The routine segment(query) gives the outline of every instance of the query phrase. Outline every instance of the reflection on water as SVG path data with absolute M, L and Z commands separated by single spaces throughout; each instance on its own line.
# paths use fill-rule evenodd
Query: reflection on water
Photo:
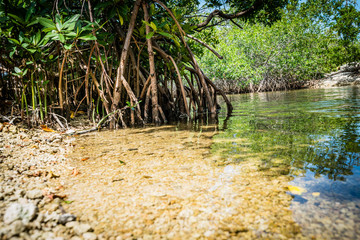
M 292 175 L 294 179 L 290 184 L 304 188 L 308 191 L 301 195 L 294 195 L 292 207 L 296 221 L 302 225 L 305 233 L 315 237 L 326 238 L 359 238 L 359 234 L 352 228 L 360 223 L 360 88 L 346 88 L 326 89 L 240 95 L 231 97 L 235 109 L 232 117 L 220 119 L 220 127 L 223 126 L 223 132 L 214 137 L 215 141 L 212 147 L 212 152 L 223 155 L 223 161 L 218 164 L 240 163 L 251 160 L 256 157 L 261 159 L 262 163 L 260 169 L 264 171 L 271 170 L 276 174 Z M 332 226 L 332 222 L 336 222 L 336 226 Z M 323 219 L 329 222 L 324 223 Z

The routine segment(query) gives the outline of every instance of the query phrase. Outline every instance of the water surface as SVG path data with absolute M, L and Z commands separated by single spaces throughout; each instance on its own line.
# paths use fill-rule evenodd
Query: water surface
M 306 236 L 320 238 L 359 239 L 360 213 L 360 88 L 356 87 L 339 88 L 237 95 L 230 97 L 235 109 L 231 117 L 221 117 L 219 126 L 224 130 L 214 137 L 213 153 L 222 155 L 222 164 L 239 164 L 256 159 L 261 159 L 260 171 L 271 172 L 275 175 L 286 175 L 294 178 L 288 185 L 299 187 L 307 191 L 301 194 L 293 194 L 289 192 L 293 197 L 291 208 L 295 219 L 301 226 Z
M 82 220 L 91 221 L 95 226 L 95 232 L 110 236 L 119 236 L 123 239 L 302 239 L 359 239 L 360 233 L 359 161 L 360 125 L 360 88 L 334 88 L 328 89 L 236 95 L 230 97 L 235 109 L 231 117 L 220 116 L 218 124 L 173 125 L 99 132 L 77 137 L 74 153 L 68 156 L 80 174 L 63 180 L 64 186 L 72 203 L 68 205 L 69 211 L 81 216 Z M 291 186 L 303 192 L 288 191 Z

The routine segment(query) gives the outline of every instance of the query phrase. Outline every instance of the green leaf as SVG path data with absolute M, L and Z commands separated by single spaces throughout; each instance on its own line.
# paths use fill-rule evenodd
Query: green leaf
M 98 39 L 93 35 L 91 34 L 90 34 L 83 36 L 79 37 L 79 39 L 87 41 L 94 40 Z
M 18 39 L 19 39 L 20 45 L 22 43 L 24 39 L 24 35 L 23 32 L 20 32 Z
M 13 51 L 12 50 L 9 55 L 12 59 L 13 56 L 16 51 L 16 46 L 15 48 L 14 46 Z
M 34 53 L 36 52 L 36 49 L 31 48 L 27 48 L 26 50 L 33 54 Z
M 33 26 L 31 25 L 38 24 L 39 23 L 39 19 L 38 18 L 28 24 L 27 26 L 26 24 L 26 27 Z
M 154 15 L 155 13 L 155 6 L 156 5 L 152 4 L 150 6 L 150 15 Z
M 172 38 L 174 41 L 177 47 L 180 47 L 180 44 L 178 40 L 174 37 L 175 38 Z
M 160 34 L 164 36 L 169 38 L 173 38 L 174 36 L 168 33 L 164 32 L 157 32 Z
M 146 39 L 150 39 L 154 34 L 154 32 L 151 32 L 146 35 Z
M 34 1 L 32 4 L 28 9 L 25 16 L 25 22 L 28 22 L 30 18 L 35 11 L 35 6 Z
M 28 49 L 26 48 L 30 45 L 27 43 L 22 43 L 21 46 L 26 49 Z
M 14 19 L 19 23 L 23 25 L 25 24 L 24 20 L 16 15 L 9 13 L 8 12 L 8 16 L 12 17 Z
M 74 38 L 78 35 L 74 32 L 72 32 L 64 34 L 66 37 Z
M 124 22 L 123 18 L 120 14 L 117 8 L 117 12 L 119 19 L 120 23 L 122 26 Z
M 36 33 L 34 45 L 38 45 L 39 41 L 40 43 L 41 37 L 41 32 L 39 31 Z
M 72 48 L 72 44 L 65 44 L 64 47 L 66 50 L 70 50 Z
M 59 32 L 63 31 L 62 30 L 62 24 L 60 23 L 56 23 L 56 30 Z
M 52 28 L 54 27 L 50 28 L 45 28 L 41 30 L 46 33 L 47 32 L 56 31 L 56 27 Z
M 40 17 L 39 19 L 38 17 L 38 22 L 46 28 L 48 29 L 55 30 L 56 28 L 56 27 L 52 20 L 50 19 Z
M 18 72 L 18 74 L 22 72 L 22 70 L 21 70 L 17 67 L 14 68 L 14 69 L 17 74 Z
M 18 45 L 20 45 L 20 43 L 17 39 L 9 38 L 8 39 L 8 40 Z
M 63 43 L 65 43 L 65 38 L 63 34 L 59 34 L 58 37 L 59 35 L 59 40 Z
M 157 28 L 155 24 L 156 23 L 150 22 L 152 23 L 148 23 L 148 22 L 143 20 L 143 23 L 150 27 L 155 31 L 157 30 Z
M 157 29 L 157 27 L 154 22 L 152 22 L 151 21 L 150 26 L 155 32 Z
M 80 16 L 80 14 L 76 14 L 69 19 L 63 24 L 63 28 L 68 30 L 70 31 L 74 30 L 76 22 L 77 22 Z

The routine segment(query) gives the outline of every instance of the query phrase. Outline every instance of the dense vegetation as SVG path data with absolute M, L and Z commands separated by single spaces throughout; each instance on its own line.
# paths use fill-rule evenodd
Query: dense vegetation
M 112 1 L 92 0 L 77 1 L 65 0 L 50 1 L 42 0 L 35 1 L 25 0 L 5 0 L 0 3 L 1 80 L 1 99 L 12 99 L 13 110 L 20 109 L 21 118 L 32 124 L 44 122 L 57 122 L 60 126 L 64 119 L 75 115 L 80 109 L 87 111 L 88 115 L 95 123 L 105 118 L 111 119 L 111 127 L 143 124 L 147 122 L 158 123 L 181 118 L 195 118 L 201 114 L 216 114 L 216 95 L 223 93 L 202 73 L 194 56 L 200 48 L 187 40 L 194 39 L 201 42 L 191 35 L 196 34 L 200 37 L 211 31 L 210 26 L 237 18 L 257 19 L 270 22 L 279 18 L 278 7 L 284 7 L 285 1 L 228 1 L 208 1 L 203 9 L 198 9 L 199 2 L 195 0 L 171 1 L 116 0 Z M 225 3 L 229 10 L 217 10 Z M 231 103 L 227 107 L 231 111 Z
M 282 19 L 271 25 L 267 25 L 259 22 L 239 21 L 237 25 L 227 25 L 217 29 L 218 43 L 215 47 L 224 58 L 221 62 L 211 52 L 205 52 L 201 59 L 200 64 L 207 74 L 215 81 L 218 86 L 227 92 L 266 91 L 302 87 L 306 80 L 319 78 L 343 64 L 360 60 L 360 45 L 359 41 L 360 25 L 360 13 L 356 8 L 356 1 L 333 1 L 309 0 L 301 4 L 297 3 L 290 4 L 284 9 Z
M 68 119 L 75 116 L 80 110 L 86 111 L 88 116 L 94 123 L 109 120 L 111 127 L 150 123 L 160 123 L 182 118 L 193 119 L 203 116 L 213 117 L 217 110 L 217 95 L 222 95 L 230 112 L 232 107 L 222 90 L 215 85 L 214 81 L 234 82 L 233 88 L 252 90 L 265 90 L 290 87 L 299 80 L 316 76 L 349 59 L 341 56 L 358 56 L 359 15 L 352 1 L 333 0 L 328 3 L 321 0 L 309 0 L 303 5 L 282 0 L 273 1 L 267 0 L 226 1 L 214 0 L 203 1 L 191 0 L 174 1 L 115 0 L 111 1 L 95 0 L 74 1 L 70 0 L 47 1 L 43 0 L 5 0 L 0 2 L 0 84 L 1 110 L 4 115 L 8 114 L 6 104 L 10 104 L 12 115 L 17 113 L 30 124 L 55 123 L 60 126 Z M 219 55 L 210 45 L 218 44 L 217 48 L 224 57 L 223 61 L 215 60 L 212 54 Z M 198 63 L 199 58 L 207 74 L 203 72 Z

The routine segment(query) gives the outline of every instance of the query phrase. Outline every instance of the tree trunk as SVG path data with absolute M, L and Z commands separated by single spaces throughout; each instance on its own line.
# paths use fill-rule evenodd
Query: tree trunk
M 121 94 L 120 87 L 122 83 L 124 86 L 131 100 L 135 102 L 136 105 L 138 103 L 137 99 L 131 89 L 124 76 L 125 68 L 128 55 L 128 50 L 130 46 L 130 42 L 136 21 L 137 14 L 142 0 L 136 0 L 133 10 L 127 33 L 122 50 L 120 61 L 120 64 L 117 70 L 117 74 L 115 84 L 113 91 L 113 98 L 112 111 L 118 110 L 117 109 L 121 99 Z
M 157 124 L 158 124 L 162 123 L 159 117 L 158 102 L 158 95 L 157 82 L 155 68 L 154 54 L 152 44 L 151 38 L 147 38 L 147 44 L 149 59 L 150 71 L 151 85 L 150 83 L 151 88 L 151 92 L 152 96 L 151 95 L 152 105 L 152 121 Z M 144 18 L 146 22 L 149 22 L 150 17 L 149 16 L 146 4 L 144 2 L 143 4 Z M 146 27 L 146 34 L 148 35 L 150 32 L 150 28 L 147 24 Z

